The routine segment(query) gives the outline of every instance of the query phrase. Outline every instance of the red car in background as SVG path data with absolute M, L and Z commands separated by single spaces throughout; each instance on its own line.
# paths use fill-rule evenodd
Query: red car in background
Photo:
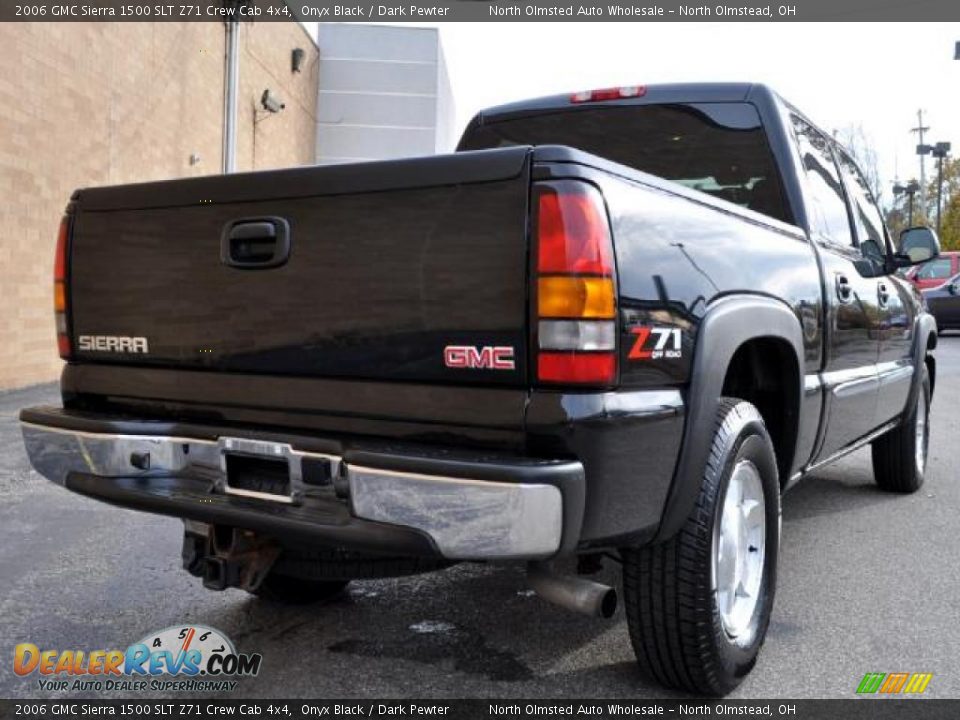
M 960 271 L 960 252 L 950 251 L 942 253 L 935 258 L 912 268 L 904 275 L 918 290 L 938 287 L 955 275 Z

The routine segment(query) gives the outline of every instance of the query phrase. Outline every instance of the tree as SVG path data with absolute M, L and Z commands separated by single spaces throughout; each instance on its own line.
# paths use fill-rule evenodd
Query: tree
M 960 158 L 948 158 L 943 160 L 943 199 L 940 237 L 942 249 L 947 250 L 960 250 Z M 929 224 L 933 226 L 936 222 L 937 179 L 935 171 L 928 188 L 928 196 L 931 202 L 931 207 Z
M 870 190 L 879 205 L 883 194 L 881 178 L 879 168 L 879 160 L 870 137 L 861 124 L 854 125 L 851 124 L 834 132 L 835 139 L 852 157 L 862 172 Z

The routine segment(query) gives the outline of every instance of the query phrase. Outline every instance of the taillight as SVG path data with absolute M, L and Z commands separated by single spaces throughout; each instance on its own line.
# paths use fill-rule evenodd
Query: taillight
M 54 304 L 57 339 L 60 357 L 65 360 L 70 359 L 72 352 L 68 324 L 68 289 L 67 285 L 70 220 L 69 216 L 64 216 L 61 221 L 58 233 L 54 266 Z
M 576 104 L 588 102 L 594 102 L 642 97 L 646 94 L 646 86 L 624 86 L 618 87 L 598 89 L 574 93 L 570 98 L 570 102 Z
M 617 379 L 617 353 L 615 263 L 609 224 L 601 195 L 593 186 L 577 181 L 557 181 L 535 185 L 534 220 L 536 251 L 535 313 L 537 328 L 537 379 L 545 383 L 568 384 L 612 385 Z

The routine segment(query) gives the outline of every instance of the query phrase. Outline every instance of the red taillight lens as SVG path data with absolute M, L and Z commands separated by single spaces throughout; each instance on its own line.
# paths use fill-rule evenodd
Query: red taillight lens
M 69 359 L 72 353 L 72 348 L 69 337 L 64 334 L 58 334 L 57 338 L 59 355 L 62 359 L 67 360 Z
M 60 357 L 65 360 L 70 359 L 72 352 L 68 324 L 68 304 L 69 300 L 67 284 L 70 220 L 68 216 L 64 216 L 61 221 L 57 239 L 54 267 L 54 305 L 58 347 Z
M 639 97 L 643 97 L 646 93 L 646 86 L 625 86 L 623 87 L 605 88 L 579 92 L 573 94 L 570 98 L 570 102 L 575 104 L 589 102 L 595 102 Z
M 615 381 L 617 364 L 615 352 L 574 352 L 558 353 L 541 351 L 538 357 L 538 378 L 545 382 L 607 385 Z
M 69 227 L 69 218 L 64 216 L 60 222 L 57 240 L 54 268 L 54 280 L 62 282 L 66 280 L 66 257 Z
M 537 227 L 538 249 L 538 272 L 543 273 L 572 273 L 598 275 L 613 275 L 612 251 L 607 220 L 599 194 L 589 186 L 579 183 L 571 184 L 559 191 L 548 186 L 539 193 Z
M 556 181 L 537 185 L 535 190 L 536 288 L 535 300 L 538 343 L 537 377 L 540 382 L 562 384 L 612 385 L 617 379 L 615 266 L 612 240 L 604 202 L 598 190 L 592 186 L 578 181 Z

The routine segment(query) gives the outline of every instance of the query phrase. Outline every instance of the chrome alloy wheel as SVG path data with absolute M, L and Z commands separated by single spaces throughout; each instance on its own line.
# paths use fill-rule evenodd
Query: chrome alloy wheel
M 740 460 L 734 468 L 723 500 L 719 522 L 719 531 L 714 538 L 712 573 L 717 606 L 724 629 L 730 637 L 744 643 L 750 642 L 750 638 L 746 637 L 758 603 L 762 585 L 765 557 L 766 533 L 765 500 L 761 477 L 755 465 L 747 460 Z
M 928 434 L 927 400 L 923 387 L 921 387 L 918 396 L 915 425 L 915 456 L 916 468 L 918 475 L 922 476 L 924 472 L 927 454 Z

